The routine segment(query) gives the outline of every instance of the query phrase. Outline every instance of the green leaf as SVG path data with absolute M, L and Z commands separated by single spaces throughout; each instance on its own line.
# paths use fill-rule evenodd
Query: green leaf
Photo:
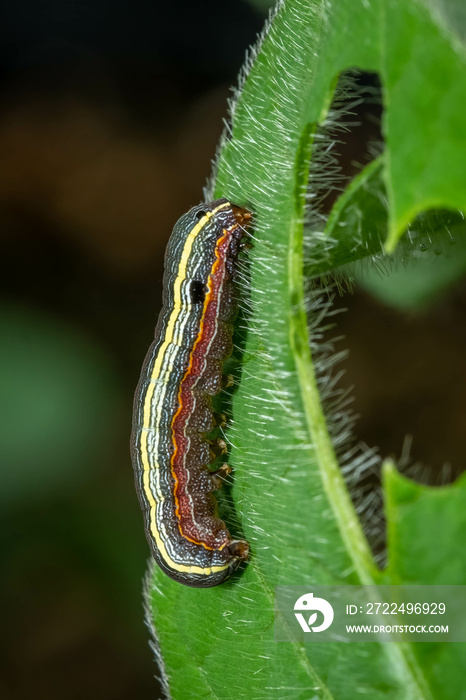
M 236 477 L 231 492 L 241 530 L 251 544 L 252 557 L 243 574 L 212 590 L 187 589 L 168 579 L 157 569 L 153 572 L 148 599 L 149 614 L 164 658 L 164 672 L 173 698 L 253 698 L 350 700 L 363 695 L 374 700 L 414 700 L 442 698 L 408 647 L 394 644 L 277 644 L 273 637 L 274 585 L 285 584 L 375 583 L 381 580 L 343 478 L 334 448 L 343 442 L 345 426 L 338 432 L 338 406 L 329 417 L 330 433 L 320 395 L 322 371 L 311 354 L 304 280 L 304 226 L 309 163 L 319 152 L 319 125 L 326 119 L 340 72 L 355 68 L 379 72 L 384 90 L 386 151 L 380 161 L 366 170 L 336 204 L 322 241 L 330 256 L 321 255 L 310 266 L 314 276 L 350 259 L 351 246 L 338 221 L 357 221 L 359 207 L 365 222 L 372 206 L 377 213 L 377 226 L 362 237 L 358 257 L 378 246 L 386 223 L 377 199 L 383 179 L 388 197 L 388 249 L 392 249 L 408 222 L 427 207 L 464 207 L 466 196 L 464 176 L 466 83 L 464 56 L 425 6 L 413 0 L 287 0 L 280 5 L 233 108 L 231 133 L 221 146 L 215 180 L 207 196 L 226 196 L 254 211 L 254 247 L 249 256 L 250 285 L 242 289 L 242 304 L 251 308 L 238 388 L 232 399 L 233 422 L 227 433 Z
M 436 24 L 433 17 L 417 2 L 393 3 L 386 1 L 385 6 L 384 37 L 388 51 L 384 59 L 383 74 L 384 87 L 386 91 L 385 134 L 390 163 L 387 175 L 387 186 L 390 203 L 390 228 L 386 249 L 391 252 L 407 226 L 419 212 L 436 207 L 465 209 L 466 201 L 466 170 L 464 166 L 464 154 L 466 147 L 466 132 L 464 128 L 464 106 L 466 102 L 466 83 L 464 79 L 466 63 L 464 47 L 460 51 L 454 39 Z
M 353 180 L 336 201 L 327 219 L 323 237 L 309 236 L 304 255 L 306 277 L 329 272 L 335 272 L 344 266 L 351 278 L 384 303 L 400 310 L 416 310 L 426 307 L 450 289 L 452 285 L 463 277 L 466 270 L 466 225 L 461 214 L 447 211 L 429 211 L 418 216 L 410 226 L 409 236 L 403 238 L 393 256 L 389 257 L 383 254 L 383 239 L 387 229 L 388 213 L 386 203 L 386 190 L 382 179 L 384 159 L 380 156 L 363 169 Z M 367 265 L 367 257 L 374 259 L 375 265 Z M 351 265 L 356 262 L 363 262 L 357 266 Z
M 306 277 L 333 271 L 340 267 L 369 256 L 383 253 L 383 240 L 386 234 L 388 217 L 385 188 L 383 178 L 384 157 L 380 156 L 363 169 L 348 186 L 334 204 L 327 220 L 323 237 L 308 236 L 308 250 L 305 250 L 305 273 Z
M 397 309 L 409 311 L 423 309 L 438 299 L 449 290 L 453 284 L 464 277 L 466 270 L 466 224 L 455 222 L 447 224 L 449 216 L 446 212 L 440 222 L 441 230 L 430 229 L 429 233 L 420 233 L 409 246 L 401 242 L 392 260 L 386 258 L 378 259 L 376 266 L 361 268 L 356 278 L 365 289 L 384 303 Z
M 466 474 L 462 475 L 454 484 L 441 487 L 430 487 L 416 483 L 398 473 L 390 461 L 384 465 L 384 489 L 386 493 L 386 515 L 388 522 L 388 566 L 384 573 L 391 582 L 410 584 L 424 584 L 435 585 L 439 584 L 460 585 L 466 584 L 466 560 L 464 556 L 463 535 L 466 530 Z
M 455 484 L 437 488 L 422 486 L 400 475 L 389 461 L 384 466 L 384 484 L 386 496 L 386 515 L 388 523 L 388 566 L 383 575 L 383 583 L 399 584 L 466 585 L 466 560 L 464 556 L 463 540 L 466 529 L 466 473 Z M 455 700 L 465 697 L 464 679 L 459 669 L 466 668 L 466 644 L 462 643 L 411 644 L 411 650 L 417 666 L 421 669 L 435 697 L 445 700 Z

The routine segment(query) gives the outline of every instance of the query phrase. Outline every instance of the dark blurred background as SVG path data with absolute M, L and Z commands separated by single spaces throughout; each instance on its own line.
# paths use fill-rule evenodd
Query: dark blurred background
M 0 675 L 0 698 L 38 698 L 115 699 L 158 697 L 154 664 L 143 622 L 142 585 L 148 554 L 129 456 L 132 396 L 159 311 L 164 248 L 175 219 L 200 200 L 226 114 L 226 101 L 248 47 L 262 27 L 265 12 L 246 2 L 127 0 L 22 0 L 0 4 L 0 239 L 2 264 L 0 308 L 0 397 L 2 669 Z
M 129 457 L 132 396 L 160 306 L 163 250 L 175 219 L 199 201 L 221 131 L 230 85 L 234 84 L 246 50 L 262 27 L 268 1 L 246 2 L 126 0 L 19 0 L 0 5 L 0 238 L 2 265 L 0 307 L 0 471 L 2 647 L 0 694 L 3 700 L 35 697 L 116 700 L 158 697 L 154 665 L 143 621 L 141 588 L 148 555 Z M 337 303 L 351 308 L 338 322 L 351 351 L 346 382 L 357 384 L 355 409 L 361 414 L 357 435 L 370 444 L 379 444 L 381 454 L 400 457 L 406 433 L 413 434 L 412 459 L 428 463 L 434 474 L 445 473 L 444 462 L 462 468 L 465 415 L 464 359 L 466 348 L 464 287 L 459 285 L 422 315 L 387 309 L 362 292 Z M 347 145 L 341 148 L 348 173 L 368 139 L 362 128 L 347 135 Z

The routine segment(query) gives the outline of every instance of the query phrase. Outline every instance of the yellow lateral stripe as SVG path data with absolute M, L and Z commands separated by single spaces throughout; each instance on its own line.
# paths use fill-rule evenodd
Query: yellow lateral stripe
M 164 341 L 158 353 L 150 378 L 152 380 L 157 379 L 162 365 L 167 347 L 172 342 L 174 326 L 178 318 L 181 307 L 181 284 L 185 278 L 186 268 L 195 238 L 212 216 L 220 210 L 229 206 L 229 202 L 221 205 L 211 212 L 207 212 L 206 214 L 191 231 L 186 240 L 181 257 L 174 288 L 174 298 L 172 306 L 172 312 L 168 323 Z M 154 382 L 151 382 L 147 391 L 144 404 L 143 415 L 143 428 L 150 428 L 150 424 L 146 424 L 146 420 L 150 419 L 152 401 L 154 390 Z M 143 464 L 147 461 L 147 453 L 146 446 L 141 441 L 142 457 Z
M 174 286 L 174 300 L 173 309 L 168 322 L 164 341 L 158 352 L 151 375 L 150 379 L 156 379 L 160 373 L 160 369 L 164 359 L 166 350 L 171 342 L 173 335 L 173 329 L 178 318 L 181 307 L 181 283 L 185 278 L 186 266 L 186 262 L 190 255 L 195 238 L 199 232 L 212 216 L 212 212 L 208 212 L 192 230 L 187 239 L 184 246 Z M 149 462 L 147 447 L 147 433 L 141 432 L 140 442 L 141 456 L 144 471 L 143 480 L 143 485 L 146 496 L 151 507 L 155 509 L 156 503 L 150 487 L 150 474 L 151 466 Z M 152 401 L 155 389 L 155 383 L 151 383 L 148 387 L 144 403 L 143 414 L 143 428 L 150 429 L 150 419 L 152 411 Z
M 140 440 L 141 459 L 143 466 L 143 489 L 151 509 L 150 514 L 150 530 L 161 556 L 173 570 L 185 573 L 195 573 L 206 575 L 227 569 L 229 564 L 221 566 L 204 568 L 200 567 L 182 565 L 175 562 L 169 556 L 157 526 L 157 504 L 150 485 L 150 473 L 160 465 L 150 465 L 147 447 L 148 433 L 151 429 L 150 422 L 156 381 L 160 374 L 167 348 L 173 341 L 174 329 L 182 308 L 181 301 L 181 285 L 186 277 L 186 269 L 195 239 L 212 216 L 220 210 L 231 206 L 228 202 L 219 206 L 211 212 L 207 212 L 194 227 L 186 239 L 182 253 L 175 281 L 172 308 L 171 314 L 167 324 L 164 340 L 159 350 L 151 373 L 150 380 L 144 402 L 143 413 L 143 422 Z
M 151 510 L 151 532 L 156 542 L 160 554 L 164 561 L 173 569 L 179 572 L 186 573 L 191 573 L 205 575 L 209 575 L 216 572 L 222 571 L 230 567 L 230 563 L 220 566 L 215 566 L 204 568 L 191 565 L 183 565 L 173 561 L 168 554 L 163 541 L 157 528 L 156 521 L 156 505 L 154 505 Z
M 174 327 L 179 315 L 181 307 L 181 285 L 185 278 L 187 262 L 189 258 L 195 238 L 199 232 L 208 221 L 212 214 L 209 212 L 193 229 L 187 238 L 183 250 L 174 286 L 174 296 L 173 309 L 168 322 L 164 341 L 158 352 L 151 375 L 151 379 L 156 379 L 159 375 L 167 347 L 172 342 Z M 150 418 L 151 412 L 151 404 L 154 390 L 151 385 L 146 394 L 143 415 L 143 427 L 149 428 L 150 424 L 146 420 Z
M 186 240 L 183 250 L 174 287 L 174 298 L 173 309 L 168 323 L 164 341 L 158 353 L 150 378 L 155 379 L 159 376 L 166 350 L 173 337 L 173 329 L 178 318 L 181 307 L 181 283 L 185 279 L 186 265 L 190 255 L 195 238 L 199 232 L 211 217 L 212 213 L 208 212 L 193 229 Z M 141 432 L 140 442 L 142 463 L 144 472 L 143 481 L 143 485 L 145 493 L 151 507 L 157 506 L 150 487 L 150 472 L 151 466 L 149 462 L 147 448 L 147 434 Z M 155 389 L 155 383 L 151 383 L 148 388 L 145 399 L 143 413 L 143 428 L 149 429 L 152 410 L 152 401 Z

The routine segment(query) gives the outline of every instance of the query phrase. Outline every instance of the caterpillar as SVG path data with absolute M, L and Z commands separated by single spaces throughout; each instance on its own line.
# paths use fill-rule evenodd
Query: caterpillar
M 218 489 L 230 469 L 226 464 L 215 472 L 208 469 L 210 447 L 206 435 L 213 427 L 211 396 L 220 392 L 222 380 L 222 362 L 232 353 L 232 325 L 237 309 L 233 285 L 237 257 L 252 213 L 224 198 L 196 205 L 176 222 L 167 246 L 163 286 L 163 303 L 155 331 L 155 337 L 146 355 L 134 400 L 131 454 L 137 491 L 144 518 L 146 536 L 155 561 L 168 576 L 188 586 L 209 587 L 222 583 L 248 557 L 249 547 L 247 541 L 232 538 L 225 524 L 217 514 L 217 502 L 212 492 Z

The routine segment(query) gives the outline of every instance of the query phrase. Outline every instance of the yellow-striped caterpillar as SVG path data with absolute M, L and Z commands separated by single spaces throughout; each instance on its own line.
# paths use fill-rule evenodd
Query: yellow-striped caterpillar
M 212 493 L 221 483 L 220 475 L 228 473 L 226 465 L 215 473 L 208 470 L 209 446 L 206 436 L 214 424 L 210 398 L 221 389 L 222 362 L 232 352 L 232 322 L 237 312 L 233 283 L 237 254 L 252 214 L 224 198 L 196 206 L 176 222 L 166 250 L 162 309 L 157 323 L 154 340 L 148 351 L 135 395 L 131 449 L 137 491 L 144 516 L 146 534 L 153 556 L 163 571 L 176 580 L 189 586 L 208 587 L 222 583 L 248 555 L 249 547 L 247 541 L 233 539 L 224 523 L 217 515 L 216 500 Z

